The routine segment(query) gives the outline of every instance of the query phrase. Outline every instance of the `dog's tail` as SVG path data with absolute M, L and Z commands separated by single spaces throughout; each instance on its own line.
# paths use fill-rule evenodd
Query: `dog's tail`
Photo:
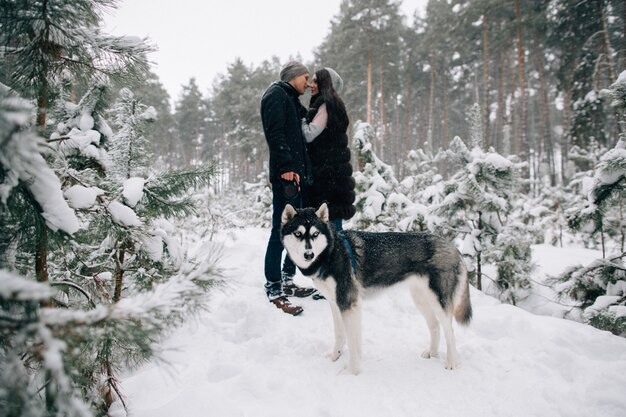
M 470 294 L 469 281 L 467 275 L 467 270 L 462 257 L 460 260 L 460 271 L 458 275 L 457 274 L 458 280 L 457 296 L 455 297 L 455 301 L 453 313 L 456 320 L 459 324 L 468 325 L 472 317 L 472 308 L 470 298 Z

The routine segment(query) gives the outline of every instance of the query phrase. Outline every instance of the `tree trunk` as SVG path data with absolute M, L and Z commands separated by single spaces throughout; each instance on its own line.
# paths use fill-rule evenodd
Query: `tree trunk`
M 47 107 L 48 83 L 46 77 L 42 77 L 39 88 L 38 97 L 37 122 L 38 133 L 42 136 L 45 134 L 46 117 Z
M 604 4 L 604 0 L 597 0 L 595 2 L 598 15 L 598 18 L 600 22 L 600 29 L 602 33 L 602 48 L 607 64 L 607 72 L 609 80 L 612 84 L 616 80 L 615 75 L 615 67 L 611 51 L 612 51 L 608 30 L 606 24 L 606 20 Z
M 384 81 L 383 66 L 381 62 L 379 69 L 380 85 L 380 140 L 379 138 L 380 146 L 380 158 L 384 160 L 386 147 L 388 148 L 389 146 L 386 142 L 386 121 L 385 102 Z
M 435 83 L 436 79 L 435 72 L 435 51 L 433 48 L 431 51 L 431 69 L 430 67 L 431 72 L 430 95 L 429 102 L 428 125 L 427 134 L 427 138 L 432 142 L 428 144 L 432 147 L 433 145 L 433 126 L 434 116 L 435 94 Z
M 440 145 L 442 149 L 447 149 L 449 142 L 449 118 L 447 82 L 447 77 L 446 73 L 442 73 L 442 93 L 443 121 Z
M 477 251 L 477 255 L 476 259 L 477 265 L 477 277 L 476 275 L 477 283 L 477 288 L 480 292 L 482 289 L 482 264 L 481 266 L 482 261 L 481 256 L 482 252 L 481 251 Z M 479 210 L 478 215 L 478 229 L 480 232 L 480 236 L 482 240 L 483 223 L 482 225 L 482 214 Z M 482 243 L 481 241 L 481 245 L 482 247 Z
M 597 0 L 596 4 L 602 35 L 602 49 L 606 60 L 607 68 L 607 75 L 610 84 L 616 81 L 617 77 L 615 69 L 615 65 L 612 54 L 612 49 L 609 35 L 606 23 L 605 9 L 603 0 Z M 617 137 L 624 133 L 624 129 L 620 121 L 620 115 L 617 107 L 613 112 L 616 123 L 614 123 L 613 129 L 614 136 Z M 613 146 L 614 142 L 608 145 Z
M 36 253 L 35 265 L 35 269 L 37 281 L 42 282 L 47 282 L 48 280 L 47 262 L 48 246 L 48 241 L 47 228 L 43 219 L 42 219 L 40 223 L 38 237 Z
M 488 150 L 491 145 L 492 147 L 491 141 L 489 123 L 490 125 L 489 117 L 490 111 L 489 88 L 489 62 L 490 58 L 489 53 L 489 33 L 488 16 L 483 15 L 482 29 L 483 33 L 483 92 L 482 97 L 483 95 L 482 103 L 483 101 L 482 111 L 484 142 L 484 149 Z
M 371 50 L 368 50 L 367 59 L 367 123 L 371 125 L 372 123 L 372 61 Z
M 509 128 L 508 142 L 509 154 L 518 155 L 520 151 L 519 146 L 520 141 L 518 136 L 520 130 L 516 127 L 519 123 L 518 117 L 516 117 L 516 107 L 518 104 L 515 98 L 515 93 L 517 89 L 517 85 L 515 69 L 514 60 L 510 55 L 510 53 L 507 53 L 507 61 L 510 74 L 510 80 L 511 86 L 509 93 L 511 98 L 510 102 L 510 106 L 507 110 L 507 124 Z
M 626 225 L 624 222 L 624 201 L 620 199 L 619 204 L 619 230 L 621 238 L 620 241 L 620 247 L 623 254 L 624 252 L 624 244 L 626 244 Z
M 567 171 L 568 156 L 569 150 L 569 133 L 570 126 L 571 96 L 571 87 L 567 86 L 570 87 L 564 90 L 564 103 L 563 108 L 564 108 L 562 117 L 563 133 L 561 137 L 561 144 L 560 148 L 561 158 L 561 180 L 563 184 L 568 184 Z
M 506 84 L 506 66 L 504 56 L 502 49 L 499 49 L 498 55 L 499 55 L 498 61 L 499 81 L 499 86 L 497 94 L 497 100 L 498 104 L 497 106 L 496 125 L 494 128 L 494 133 L 495 135 L 493 143 L 495 148 L 498 152 L 508 156 L 504 151 L 504 144 L 501 139 L 504 135 L 503 131 L 507 121 L 506 118 L 505 98 Z
M 626 0 L 623 0 L 623 30 L 622 39 L 626 40 Z M 621 55 L 621 64 L 619 68 L 626 68 L 626 48 L 622 48 L 620 55 Z
M 423 147 L 426 141 L 428 130 L 428 112 L 426 100 L 421 100 L 418 102 L 419 116 L 418 126 L 419 130 L 418 133 L 419 137 L 417 140 L 417 147 Z
M 516 40 L 518 72 L 518 79 L 520 95 L 520 116 L 518 125 L 521 155 L 521 159 L 530 162 L 530 146 L 526 136 L 527 116 L 527 103 L 525 85 L 524 52 L 522 36 L 522 21 L 520 0 L 514 0 L 515 4 L 516 28 Z M 530 178 L 530 173 L 525 169 L 527 177 Z
M 546 81 L 542 51 L 538 40 L 535 34 L 534 41 L 534 53 L 536 61 L 536 68 L 539 80 L 539 112 L 540 134 L 540 140 L 544 147 L 547 159 L 549 171 L 550 185 L 555 187 L 556 183 L 556 170 L 554 156 L 553 141 L 549 124 L 549 115 L 550 113 L 548 97 L 548 89 Z M 540 143 L 539 148 L 542 148 Z
M 413 86 L 410 78 L 410 74 L 407 73 L 407 97 L 405 109 L 404 128 L 404 133 L 400 148 L 400 154 L 404 157 L 411 148 L 412 121 L 413 109 Z
M 113 302 L 116 303 L 121 299 L 121 293 L 123 285 L 123 276 L 124 272 L 123 265 L 125 256 L 126 244 L 125 242 L 119 250 L 115 269 L 114 274 L 114 281 L 115 285 L 114 289 Z
M 36 277 L 39 282 L 48 282 L 47 262 L 48 250 L 48 238 L 47 227 L 43 218 L 42 218 L 38 227 L 37 243 L 35 257 L 35 271 Z M 38 78 L 39 85 L 37 103 L 37 128 L 39 135 L 44 136 L 45 132 L 46 122 L 47 100 L 48 92 L 47 66 L 45 58 L 42 64 L 42 75 Z

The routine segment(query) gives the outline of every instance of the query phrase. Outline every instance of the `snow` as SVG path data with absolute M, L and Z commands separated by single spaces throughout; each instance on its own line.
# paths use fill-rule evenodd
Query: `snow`
M 81 131 L 86 132 L 92 131 L 93 127 L 94 127 L 95 123 L 93 116 L 91 114 L 91 109 L 86 110 L 83 114 L 81 114 L 78 126 Z M 98 141 L 99 139 L 99 133 L 98 135 Z
M 64 195 L 68 202 L 69 206 L 75 209 L 87 209 L 92 207 L 96 202 L 97 197 L 104 194 L 104 191 L 96 187 L 86 187 L 79 185 L 74 185 L 64 192 Z
M 485 164 L 489 165 L 498 171 L 505 171 L 511 169 L 512 165 L 513 165 L 511 161 L 496 153 L 488 153 L 484 158 Z
M 6 182 L 11 185 L 16 185 L 18 179 L 24 181 L 42 210 L 41 214 L 50 229 L 55 230 L 61 230 L 69 234 L 76 232 L 79 228 L 79 224 L 75 214 L 66 201 L 61 190 L 61 182 L 54 172 L 49 166 L 39 151 L 39 146 L 42 146 L 42 140 L 38 138 L 27 135 L 22 136 L 18 134 L 6 144 L 0 157 L 2 164 L 9 168 L 6 174 L 7 178 Z M 4 202 L 8 196 L 9 187 L 4 184 L 0 191 L 0 196 Z
M 549 286 L 544 284 L 548 278 L 557 276 L 563 272 L 577 265 L 589 266 L 601 258 L 601 251 L 581 248 L 559 248 L 546 244 L 532 245 L 532 259 L 537 268 L 534 273 L 533 282 L 533 293 L 519 304 L 524 309 L 538 314 L 556 317 L 562 317 L 571 312 L 573 306 L 563 303 L 557 303 L 555 300 L 555 290 Z
M 157 235 L 153 234 L 149 234 L 141 236 L 141 240 L 143 244 L 145 250 L 149 258 L 153 261 L 158 262 L 162 260 L 163 254 L 163 241 L 161 237 Z
M 88 114 L 83 114 L 79 122 L 81 129 L 73 127 L 67 134 L 67 139 L 55 142 L 51 145 L 57 150 L 67 155 L 78 154 L 95 159 L 104 167 L 109 166 L 108 156 L 106 150 L 98 147 L 101 139 L 101 133 L 95 130 L 80 130 L 93 124 L 93 118 Z M 59 139 L 60 135 L 57 131 L 51 134 L 51 139 Z
M 440 358 L 424 359 L 419 356 L 428 343 L 428 330 L 407 293 L 400 288 L 393 289 L 363 303 L 363 358 L 361 375 L 353 376 L 340 372 L 347 362 L 346 354 L 334 363 L 325 356 L 333 341 L 332 319 L 327 302 L 308 299 L 296 300 L 306 310 L 298 317 L 287 316 L 266 301 L 263 286 L 264 251 L 269 233 L 267 229 L 250 228 L 220 233 L 217 238 L 224 245 L 220 266 L 225 269 L 226 289 L 212 292 L 209 310 L 174 333 L 164 344 L 163 361 L 150 363 L 123 378 L 122 386 L 133 417 L 206 416 L 273 416 L 296 415 L 300 417 L 343 416 L 377 417 L 383 415 L 403 417 L 456 416 L 472 417 L 513 416 L 622 417 L 626 411 L 626 340 L 583 324 L 553 317 L 535 315 L 519 308 L 505 304 L 472 289 L 474 318 L 469 327 L 455 326 L 460 366 L 454 371 L 444 370 L 445 346 L 442 342 Z M 561 265 L 577 258 L 575 253 L 556 248 L 542 262 L 551 257 Z M 310 285 L 310 281 L 298 274 L 295 281 L 302 285 Z
M 123 186 L 123 197 L 127 204 L 131 207 L 135 207 L 140 200 L 143 196 L 143 190 L 145 182 L 145 179 L 140 177 L 131 177 L 124 181 Z
M 47 299 L 53 295 L 53 292 L 48 285 L 39 283 L 31 279 L 20 276 L 6 270 L 0 268 L 0 296 L 5 299 L 24 300 L 29 300 L 38 301 Z
M 618 169 L 614 167 L 611 170 L 607 165 L 610 161 L 615 165 L 620 164 L 623 168 L 626 164 L 626 149 L 615 147 L 602 156 L 601 161 L 601 165 L 595 173 L 594 178 L 601 184 L 613 184 L 617 182 L 626 175 L 626 168 Z
M 161 218 L 155 220 L 152 224 L 153 228 L 150 236 L 145 237 L 143 241 L 150 258 L 155 261 L 160 261 L 163 255 L 163 244 L 165 243 L 171 261 L 174 267 L 178 269 L 183 265 L 185 255 L 184 250 L 177 238 L 174 237 L 175 228 L 168 220 Z
M 618 302 L 622 297 L 618 296 L 600 296 L 596 298 L 596 299 L 593 305 L 585 309 L 585 315 L 590 314 L 601 311 L 609 306 Z
M 614 306 L 610 306 L 608 309 L 609 313 L 610 313 L 614 314 L 617 318 L 626 317 L 626 306 L 623 306 L 618 305 Z
M 626 295 L 626 281 L 621 280 L 614 283 L 610 283 L 610 281 L 607 285 L 607 292 L 606 290 L 607 295 L 618 295 L 622 296 Z
M 122 226 L 128 227 L 137 226 L 141 226 L 142 222 L 132 208 L 129 207 L 117 201 L 113 201 L 108 204 L 107 208 L 114 222 Z

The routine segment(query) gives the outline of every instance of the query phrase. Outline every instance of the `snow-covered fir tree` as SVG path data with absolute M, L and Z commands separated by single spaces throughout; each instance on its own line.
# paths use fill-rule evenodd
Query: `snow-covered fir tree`
M 478 288 L 482 290 L 482 266 L 485 261 L 491 261 L 499 264 L 498 275 L 494 280 L 497 294 L 511 303 L 522 298 L 530 285 L 528 279 L 530 255 L 529 242 L 520 231 L 524 226 L 520 224 L 506 224 L 512 208 L 510 203 L 514 198 L 517 174 L 519 164 L 503 157 L 493 151 L 486 152 L 477 147 L 470 150 L 458 136 L 452 141 L 448 155 L 450 162 L 458 169 L 451 179 L 445 182 L 444 191 L 445 197 L 443 201 L 432 208 L 432 213 L 440 218 L 433 218 L 433 227 L 436 232 L 449 238 L 459 237 L 464 241 L 462 253 L 471 260 L 470 273 Z
M 3 228 L 16 231 L 7 246 L 19 254 L 28 244 L 18 232 L 22 226 L 16 219 L 24 216 L 24 208 L 16 202 L 24 192 L 12 185 L 31 184 L 35 186 L 26 189 L 43 208 L 42 214 L 57 229 L 68 231 L 74 236 L 57 237 L 61 244 L 48 247 L 47 284 L 39 288 L 47 288 L 45 305 L 60 307 L 20 318 L 24 324 L 42 322 L 39 332 L 19 328 L 8 336 L 19 339 L 26 337 L 50 347 L 62 362 L 57 372 L 67 369 L 70 373 L 57 375 L 61 380 L 46 384 L 52 370 L 33 353 L 34 344 L 9 344 L 4 357 L 10 363 L 12 355 L 26 355 L 34 366 L 30 370 L 34 378 L 24 380 L 25 386 L 14 388 L 24 393 L 44 388 L 45 401 L 34 395 L 28 404 L 4 399 L 11 409 L 46 409 L 61 413 L 73 414 L 72 403 L 97 413 L 105 412 L 124 398 L 116 379 L 120 368 L 141 364 L 153 355 L 155 346 L 149 341 L 158 339 L 163 332 L 203 305 L 203 293 L 216 282 L 215 259 L 186 259 L 184 251 L 175 236 L 177 230 L 165 217 L 175 215 L 184 216 L 194 211 L 186 192 L 191 188 L 206 185 L 214 173 L 212 168 L 191 172 L 173 172 L 160 175 L 150 174 L 145 160 L 145 140 L 141 137 L 142 125 L 153 117 L 152 111 L 134 100 L 131 91 L 124 91 L 115 108 L 117 133 L 113 133 L 102 114 L 104 95 L 102 85 L 89 90 L 76 106 L 69 103 L 56 107 L 63 110 L 50 142 L 55 152 L 54 165 L 58 172 L 58 177 L 39 154 L 41 144 L 24 127 L 14 126 L 5 131 L 17 134 L 15 140 L 5 140 L 1 161 L 7 173 L 2 189 L 6 200 L 2 211 Z M 29 122 L 28 107 L 15 99 L 8 100 L 3 97 L 2 113 L 7 126 L 13 121 Z M 31 264 L 11 255 L 2 258 L 2 266 L 29 276 L 33 269 Z M 5 275 L 15 286 L 24 285 L 24 277 Z M 107 152 L 105 142 L 118 142 L 112 159 Z M 18 301 L 10 291 L 3 301 L 10 305 Z M 54 328 L 46 328 L 46 320 L 53 320 Z M 128 311 L 127 299 L 137 306 Z M 16 209 L 21 210 L 21 217 L 11 212 Z M 17 305 L 18 312 L 27 307 Z M 160 299 L 151 299 L 157 292 Z M 24 116 L 16 117 L 18 109 Z M 26 301 L 30 297 L 19 293 Z
M 198 199 L 198 212 L 184 220 L 184 225 L 193 229 L 200 238 L 209 238 L 223 230 L 243 228 L 252 226 L 267 228 L 271 226 L 272 208 L 272 196 L 271 185 L 268 180 L 268 171 L 258 175 L 257 181 L 253 183 L 243 182 L 240 189 L 231 189 L 224 193 L 217 195 L 213 187 L 204 188 L 194 198 Z
M 439 203 L 443 198 L 443 178 L 438 172 L 437 163 L 440 157 L 440 152 L 433 156 L 432 150 L 428 145 L 423 149 L 413 150 L 409 151 L 405 165 L 406 176 L 400 183 L 400 190 L 413 204 L 407 206 L 405 210 L 405 218 L 401 220 L 398 225 L 399 229 L 405 231 L 411 230 L 416 231 L 423 231 L 427 230 L 428 212 L 428 206 Z
M 9 92 L 8 88 L 0 84 L 0 168 L 0 197 L 3 238 L 0 242 L 1 247 L 0 266 L 24 272 L 35 267 L 35 257 L 39 243 L 37 238 L 43 229 L 61 236 L 75 233 L 79 228 L 78 219 L 63 197 L 60 181 L 43 157 L 49 152 L 44 140 L 31 130 L 34 109 L 27 101 Z
M 534 234 L 533 241 L 538 244 L 543 243 L 547 243 L 554 246 L 564 247 L 564 243 L 570 243 L 571 239 L 571 235 L 567 233 L 568 229 L 567 221 L 565 213 L 567 207 L 571 205 L 575 195 L 571 190 L 571 187 L 550 187 L 544 186 L 537 197 L 520 195 L 518 200 L 514 204 L 514 211 L 513 216 L 528 226 L 527 230 Z
M 583 312 L 582 317 L 585 322 L 620 335 L 626 335 L 626 272 L 625 261 L 626 257 L 625 246 L 626 226 L 623 203 L 626 196 L 626 133 L 622 132 L 616 146 L 602 156 L 595 170 L 593 178 L 587 182 L 586 197 L 568 211 L 568 222 L 571 229 L 590 237 L 600 235 L 602 246 L 602 257 L 588 267 L 574 266 L 552 281 L 560 284 L 558 294 L 562 297 L 568 297 L 576 301 Z M 626 71 L 623 71 L 611 87 L 612 103 L 618 110 L 618 120 L 624 124 L 626 117 Z M 605 236 L 610 229 L 610 236 L 616 237 L 616 244 L 608 248 Z M 606 253 L 611 249 L 616 253 Z
M 109 37 L 99 31 L 103 1 L 55 2 L 54 7 L 45 7 L 39 2 L 3 3 L 0 18 L 2 52 L 13 64 L 8 82 L 11 88 L 38 103 L 34 109 L 2 87 L 0 94 L 0 217 L 3 236 L 0 257 L 0 299 L 4 313 L 0 326 L 3 342 L 0 347 L 0 407 L 10 415 L 105 415 L 124 402 L 118 379 L 119 371 L 140 364 L 155 354 L 157 340 L 205 302 L 204 292 L 216 282 L 215 258 L 187 259 L 168 217 L 188 214 L 194 210 L 187 193 L 196 186 L 205 186 L 213 174 L 212 166 L 198 171 L 151 173 L 145 163 L 136 163 L 143 155 L 141 125 L 154 114 L 125 91 L 117 107 L 116 134 L 106 121 L 108 104 L 105 94 L 112 78 L 140 77 L 147 64 L 144 53 L 151 49 L 141 39 Z M 126 147 L 127 164 L 123 167 L 108 154 L 109 143 L 133 143 L 133 153 Z M 78 103 L 71 103 L 69 89 L 87 92 Z
M 355 125 L 353 141 L 357 154 L 359 169 L 354 175 L 357 195 L 355 203 L 357 212 L 350 222 L 356 228 L 363 230 L 384 231 L 396 229 L 401 219 L 404 219 L 405 210 L 413 204 L 405 195 L 399 192 L 399 183 L 390 165 L 383 162 L 373 151 L 372 142 L 375 138 L 374 131 L 368 123 L 358 121 Z
M 271 185 L 268 180 L 269 176 L 267 172 L 264 172 L 257 177 L 258 181 L 253 183 L 244 182 L 244 190 L 246 194 L 251 196 L 252 202 L 251 208 L 247 210 L 248 214 L 248 218 L 252 221 L 252 224 L 257 224 L 262 227 L 271 227 L 272 197 Z

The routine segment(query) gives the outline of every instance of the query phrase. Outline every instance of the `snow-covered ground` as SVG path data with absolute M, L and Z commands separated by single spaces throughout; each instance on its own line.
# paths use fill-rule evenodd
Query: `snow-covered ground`
M 445 346 L 442 342 L 441 358 L 423 359 L 419 355 L 428 345 L 428 329 L 407 294 L 397 288 L 364 302 L 362 373 L 357 376 L 340 373 L 347 361 L 346 355 L 333 363 L 325 356 L 333 341 L 332 318 L 326 301 L 298 300 L 305 310 L 300 317 L 287 316 L 265 300 L 263 289 L 263 259 L 268 230 L 250 228 L 226 233 L 218 237 L 225 242 L 221 266 L 225 269 L 227 288 L 213 293 L 210 310 L 177 331 L 165 344 L 164 361 L 147 364 L 124 379 L 123 386 L 132 416 L 142 417 L 201 416 L 301 417 L 458 416 L 468 417 L 511 416 L 622 417 L 626 415 L 626 339 L 572 321 L 531 313 L 500 302 L 477 291 L 472 291 L 474 318 L 469 327 L 455 326 L 460 366 L 454 371 L 444 370 Z M 558 273 L 560 268 L 580 259 L 581 254 L 539 245 L 533 252 L 539 266 L 537 274 Z M 298 276 L 299 284 L 310 285 L 305 278 Z

